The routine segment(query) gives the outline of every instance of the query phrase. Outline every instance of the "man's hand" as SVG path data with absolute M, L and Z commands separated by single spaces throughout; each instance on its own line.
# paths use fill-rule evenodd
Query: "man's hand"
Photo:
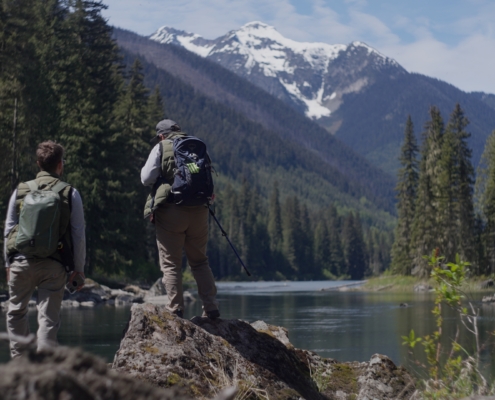
M 73 271 L 69 278 L 69 282 L 73 282 L 75 280 L 82 282 L 77 286 L 76 291 L 80 291 L 84 285 L 85 276 L 84 273 L 76 271 Z

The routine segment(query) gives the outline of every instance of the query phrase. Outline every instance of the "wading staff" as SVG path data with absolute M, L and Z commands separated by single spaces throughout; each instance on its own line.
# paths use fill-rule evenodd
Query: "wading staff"
M 216 217 L 214 211 L 211 209 L 209 203 L 207 206 L 209 211 L 211 215 L 214 219 L 220 229 L 222 234 L 227 240 L 232 249 L 239 260 L 241 264 L 248 276 L 251 276 L 251 274 L 246 267 L 239 255 L 234 246 L 228 237 L 227 234 Z

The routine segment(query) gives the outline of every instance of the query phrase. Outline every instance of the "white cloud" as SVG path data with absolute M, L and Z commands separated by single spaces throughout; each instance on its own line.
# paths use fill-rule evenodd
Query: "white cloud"
M 446 81 L 465 91 L 480 91 L 495 93 L 495 83 L 493 79 L 495 68 L 495 54 L 488 49 L 495 49 L 495 39 L 480 35 L 472 35 L 465 39 L 456 46 L 450 47 L 434 39 L 419 40 L 411 44 L 405 45 L 385 46 L 381 51 L 396 60 L 408 70 L 412 72 L 417 72 Z

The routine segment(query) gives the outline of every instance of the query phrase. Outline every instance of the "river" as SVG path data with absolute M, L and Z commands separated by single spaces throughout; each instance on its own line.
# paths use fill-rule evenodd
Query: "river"
M 314 351 L 322 356 L 344 361 L 368 361 L 373 353 L 380 353 L 389 356 L 396 364 L 405 366 L 419 376 L 422 371 L 412 360 L 425 361 L 422 346 L 418 346 L 412 359 L 400 338 L 413 328 L 419 336 L 434 332 L 435 322 L 431 310 L 433 306 L 433 295 L 429 293 L 405 293 L 323 290 L 356 282 L 313 281 L 309 282 L 218 282 L 218 298 L 223 319 L 237 318 L 251 322 L 262 320 L 270 324 L 286 327 L 289 331 L 289 339 L 294 346 Z M 62 325 L 59 332 L 59 340 L 62 345 L 79 346 L 112 362 L 130 314 L 130 307 L 117 307 L 102 305 L 92 308 L 62 308 Z M 495 304 L 484 304 L 480 302 L 481 294 L 475 294 L 473 298 L 474 303 L 480 310 L 479 326 L 481 343 L 485 345 L 482 355 L 485 371 L 493 376 L 495 360 L 493 352 L 493 333 L 495 329 Z M 454 313 L 447 310 L 445 314 L 444 340 L 443 344 L 447 349 L 450 340 L 455 334 L 458 321 Z M 474 337 L 461 329 L 460 342 L 469 351 L 474 350 Z M 185 318 L 201 315 L 201 303 L 197 301 L 186 307 Z M 9 360 L 7 343 L 0 343 L 0 363 Z M 36 330 L 36 311 L 32 309 L 29 313 L 31 330 Z M 0 319 L 0 330 L 5 331 L 5 316 Z M 400 307 L 401 303 L 407 303 L 407 307 Z

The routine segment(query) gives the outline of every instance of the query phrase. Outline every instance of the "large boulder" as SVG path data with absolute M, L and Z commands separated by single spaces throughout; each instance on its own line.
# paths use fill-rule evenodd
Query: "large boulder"
M 64 347 L 50 348 L 37 353 L 34 348 L 27 350 L 23 356 L 0 366 L 0 398 L 6 400 L 44 400 L 69 399 L 92 400 L 174 400 L 188 400 L 192 398 L 181 392 L 179 388 L 163 389 L 121 373 L 110 369 L 105 361 L 95 356 L 78 349 Z
M 322 358 L 313 352 L 293 348 L 289 341 L 287 330 L 258 321 L 252 325 L 242 320 L 213 320 L 195 316 L 191 321 L 182 319 L 167 311 L 164 306 L 146 303 L 133 305 L 129 324 L 113 363 L 113 368 L 165 388 L 179 386 L 194 398 L 212 398 L 222 387 L 235 386 L 239 388 L 239 396 L 243 398 L 260 397 L 274 399 L 370 399 L 410 399 L 415 390 L 414 379 L 402 368 L 397 368 L 388 357 L 376 354 L 368 362 L 340 363 L 335 360 Z

